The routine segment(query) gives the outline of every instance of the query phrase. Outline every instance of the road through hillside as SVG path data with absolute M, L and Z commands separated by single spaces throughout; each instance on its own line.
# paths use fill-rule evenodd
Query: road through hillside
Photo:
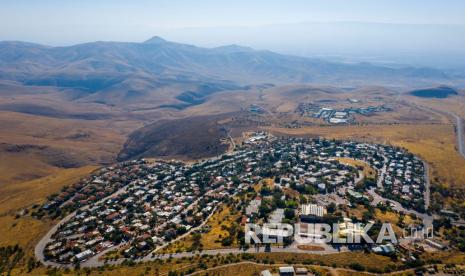
M 462 118 L 456 114 L 452 112 L 433 108 L 419 105 L 420 106 L 416 106 L 416 107 L 432 112 L 441 114 L 447 117 L 455 119 L 457 146 L 457 150 L 460 155 L 464 158 L 465 158 L 465 151 L 464 130 L 464 123 Z
M 456 125 L 457 131 L 456 129 L 457 135 L 457 145 L 459 153 L 465 158 L 465 153 L 464 136 L 463 131 L 464 133 L 464 127 L 462 118 L 455 114 L 453 114 L 456 120 Z

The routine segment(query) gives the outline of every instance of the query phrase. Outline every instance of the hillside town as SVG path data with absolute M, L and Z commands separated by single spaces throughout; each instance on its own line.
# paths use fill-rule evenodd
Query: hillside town
M 249 222 L 256 222 L 262 219 L 274 223 L 303 221 L 313 222 L 326 215 L 328 209 L 344 200 L 348 203 L 360 200 L 372 200 L 368 190 L 373 189 L 391 199 L 422 212 L 424 208 L 423 194 L 425 190 L 424 167 L 420 159 L 402 149 L 384 145 L 322 139 L 278 138 L 264 132 L 258 132 L 253 134 L 231 152 L 193 164 L 171 161 L 136 160 L 122 163 L 95 171 L 91 176 L 77 184 L 63 189 L 61 193 L 53 195 L 42 207 L 42 215 L 61 216 L 63 220 L 47 242 L 43 252 L 45 259 L 59 264 L 76 264 L 125 244 L 124 257 L 129 258 L 143 257 L 201 227 L 222 203 L 229 198 L 249 190 L 254 185 L 266 179 L 273 181 L 273 189 L 262 188 L 259 196 L 249 201 L 244 210 L 245 219 Z M 316 204 L 292 203 L 290 208 L 283 190 L 290 190 L 303 196 L 322 197 Z M 340 162 L 340 158 L 360 161 L 375 169 L 377 173 L 374 179 L 365 179 L 360 168 Z M 353 225 L 344 219 L 343 230 L 352 231 Z

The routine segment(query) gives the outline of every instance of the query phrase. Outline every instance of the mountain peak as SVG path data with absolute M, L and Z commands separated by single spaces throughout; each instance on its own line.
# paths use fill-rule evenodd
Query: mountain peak
M 145 41 L 144 42 L 144 43 L 151 44 L 158 44 L 167 42 L 166 40 L 158 36 L 153 36 L 153 37 Z

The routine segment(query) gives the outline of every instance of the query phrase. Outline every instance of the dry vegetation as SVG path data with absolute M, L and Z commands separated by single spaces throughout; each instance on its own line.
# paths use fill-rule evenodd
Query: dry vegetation
M 362 168 L 362 171 L 365 178 L 370 178 L 374 179 L 376 177 L 376 173 L 374 169 L 366 163 L 362 161 L 349 158 L 334 158 L 337 160 L 341 163 L 347 165 L 353 166 L 354 167 L 358 167 Z
M 402 227 L 399 225 L 411 225 L 416 224 L 417 226 L 421 222 L 419 219 L 413 218 L 409 215 L 402 215 L 396 212 L 391 211 L 387 211 L 383 212 L 378 209 L 374 209 L 374 218 L 384 223 L 390 223 L 392 226 L 395 233 L 397 237 L 401 237 L 403 234 Z M 348 217 L 354 217 L 358 220 L 362 220 L 364 213 L 368 211 L 366 207 L 358 204 L 356 208 L 350 208 L 346 209 Z
M 0 184 L 9 183 L 17 183 L 51 174 L 57 172 L 59 168 L 75 168 L 90 164 L 96 164 L 113 162 L 116 155 L 125 141 L 125 135 L 138 125 L 135 121 L 132 127 L 130 122 L 123 123 L 114 121 L 61 119 L 10 112 L 0 112 L 0 124 L 2 128 L 0 135 Z
M 221 244 L 221 240 L 229 235 L 229 233 L 226 229 L 230 227 L 240 216 L 240 214 L 236 212 L 231 212 L 230 207 L 223 205 L 213 214 L 208 221 L 206 225 L 209 230 L 205 233 L 201 234 L 200 242 L 203 250 L 227 248 Z M 159 253 L 169 253 L 182 252 L 191 250 L 193 243 L 193 237 L 194 236 L 190 235 L 185 238 L 175 242 L 171 244 L 167 247 L 163 248 Z M 233 243 L 230 247 L 237 247 L 237 244 Z
M 260 275 L 261 271 L 268 270 L 273 273 L 277 275 L 278 271 L 278 265 L 271 265 L 250 263 L 246 262 L 244 262 L 237 264 L 232 264 L 220 266 L 196 273 L 195 275 L 232 275 Z M 324 268 L 315 266 L 306 266 L 302 265 L 298 267 L 305 267 L 310 271 L 318 273 L 321 275 L 327 275 L 331 270 L 331 275 L 348 275 L 346 274 L 338 274 L 339 271 L 335 269 Z M 364 275 L 364 273 L 355 273 L 349 275 Z
M 23 248 L 25 252 L 25 256 L 22 260 L 16 272 L 20 274 L 25 272 L 26 263 L 29 259 L 34 257 L 34 246 L 38 241 L 48 230 L 56 222 L 45 219 L 40 220 L 33 218 L 29 215 L 35 205 L 43 202 L 47 196 L 60 190 L 64 186 L 77 182 L 81 178 L 86 176 L 97 167 L 93 166 L 87 166 L 76 169 L 62 169 L 52 175 L 45 177 L 25 182 L 5 185 L 0 187 L 0 246 L 12 246 L 17 244 Z M 44 274 L 46 271 L 38 269 L 35 273 Z
M 383 256 L 370 253 L 356 252 L 341 253 L 324 255 L 312 254 L 290 253 L 260 253 L 255 255 L 258 260 L 266 260 L 273 261 L 276 263 L 287 263 L 291 264 L 293 263 L 316 264 L 325 266 L 346 267 L 352 263 L 358 263 L 366 268 L 371 270 L 382 269 L 387 266 L 401 264 L 393 261 L 388 257 Z

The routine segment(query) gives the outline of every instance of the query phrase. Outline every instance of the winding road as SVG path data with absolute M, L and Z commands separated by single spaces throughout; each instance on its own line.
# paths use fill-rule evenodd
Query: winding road
M 34 249 L 35 256 L 41 263 L 47 266 L 55 267 L 60 268 L 72 267 L 71 265 L 67 265 L 54 262 L 46 260 L 44 254 L 44 250 L 46 246 L 52 239 L 53 234 L 57 231 L 60 226 L 63 225 L 75 216 L 78 210 L 86 210 L 91 206 L 87 205 L 71 213 L 62 219 L 45 234 L 37 244 Z M 115 197 L 124 192 L 129 186 L 125 186 L 114 193 L 96 202 L 96 204 L 103 202 L 113 197 Z
M 61 264 L 47 260 L 43 254 L 45 247 L 59 227 L 71 219 L 77 212 L 73 212 L 67 216 L 51 229 L 48 232 L 39 242 L 35 248 L 35 255 L 40 262 L 47 266 L 62 268 L 70 268 L 74 266 L 73 264 Z M 431 215 L 420 213 L 413 210 L 404 208 L 401 204 L 395 201 L 386 199 L 375 192 L 375 187 L 368 191 L 373 198 L 372 205 L 375 206 L 380 202 L 389 201 L 395 203 L 394 210 L 403 212 L 413 214 L 422 219 L 425 226 L 431 226 L 433 219 Z M 349 250 L 345 247 L 338 249 L 330 246 L 326 244 L 322 244 L 325 250 L 321 251 L 308 251 L 299 249 L 294 244 L 289 247 L 272 247 L 271 252 L 296 253 L 333 254 Z M 135 262 L 141 262 L 152 261 L 156 259 L 179 258 L 195 256 L 200 253 L 190 252 L 185 252 L 173 254 L 157 254 L 158 251 L 172 242 L 163 245 L 157 248 L 150 254 L 142 258 L 136 259 Z M 119 259 L 115 261 L 110 261 L 106 262 L 100 258 L 108 252 L 125 244 L 120 244 L 105 250 L 81 263 L 81 267 L 99 267 L 107 264 L 121 264 L 125 259 Z M 255 253 L 260 252 L 260 249 L 264 250 L 264 248 L 251 248 L 247 250 L 243 250 L 238 248 L 232 248 L 228 249 L 206 250 L 201 252 L 201 254 L 213 255 L 222 254 L 226 254 Z M 425 182 L 426 187 L 425 196 L 425 207 L 429 206 L 429 188 L 428 167 L 425 162 Z M 179 237 L 174 241 L 178 240 L 190 234 L 194 230 L 203 227 L 216 209 L 216 206 L 207 219 L 200 225 L 192 229 L 183 235 Z M 127 185 L 114 193 L 98 201 L 99 203 L 118 195 L 127 190 Z M 379 176 L 386 173 L 386 164 L 378 172 Z M 382 182 L 378 179 L 377 187 L 382 188 Z M 363 173 L 360 173 L 360 178 L 356 182 L 364 178 Z M 83 210 L 88 209 L 89 205 L 80 209 Z M 189 208 L 195 204 L 198 200 L 187 207 Z M 464 138 L 462 132 L 460 137 Z

